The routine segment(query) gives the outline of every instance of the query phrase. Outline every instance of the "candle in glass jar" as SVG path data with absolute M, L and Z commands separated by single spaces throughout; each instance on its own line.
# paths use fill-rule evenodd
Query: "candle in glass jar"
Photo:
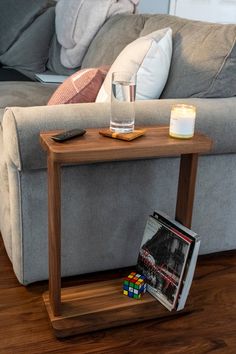
M 191 105 L 181 104 L 177 104 L 172 107 L 171 112 L 170 122 L 169 133 L 171 137 L 188 139 L 189 138 L 193 137 L 194 133 L 195 122 L 196 114 L 196 107 Z

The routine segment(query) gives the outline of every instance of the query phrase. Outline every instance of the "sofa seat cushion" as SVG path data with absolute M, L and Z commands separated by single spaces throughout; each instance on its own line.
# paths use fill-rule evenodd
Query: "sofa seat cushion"
M 36 82 L 15 82 L 0 82 L 0 108 L 3 108 L 11 106 L 34 106 L 45 105 L 48 101 L 54 91 L 56 90 L 57 86 L 55 85 L 44 85 L 40 83 Z
M 213 98 L 231 97 L 236 96 L 236 25 L 230 25 L 216 24 L 189 20 L 167 15 L 152 15 L 146 22 L 143 30 L 139 35 L 145 35 L 153 31 L 167 26 L 172 28 L 173 34 L 173 54 L 169 77 L 164 91 L 161 98 L 179 98 L 190 97 Z

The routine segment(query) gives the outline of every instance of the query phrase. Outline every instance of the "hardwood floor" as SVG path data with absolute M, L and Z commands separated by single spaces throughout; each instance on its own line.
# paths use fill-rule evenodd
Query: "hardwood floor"
M 47 288 L 47 282 L 43 282 L 24 287 L 18 283 L 12 270 L 11 264 L 6 255 L 2 241 L 0 239 L 0 354 L 36 354 L 51 353 L 68 354 L 98 353 L 121 354 L 138 353 L 145 354 L 157 353 L 180 354 L 191 353 L 195 354 L 202 353 L 236 353 L 236 251 L 226 252 L 214 255 L 200 257 L 194 281 L 192 286 L 185 313 L 167 318 L 149 321 L 133 325 L 65 339 L 61 340 L 56 339 L 51 329 L 41 295 Z M 65 280 L 64 285 L 83 283 L 97 279 L 104 279 L 104 273 L 99 275 L 83 276 Z M 109 272 L 105 274 L 110 278 L 122 275 L 122 272 Z

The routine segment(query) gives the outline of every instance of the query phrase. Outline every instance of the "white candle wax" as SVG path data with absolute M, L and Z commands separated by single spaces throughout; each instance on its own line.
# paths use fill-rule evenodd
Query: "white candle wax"
M 195 122 L 196 112 L 196 108 L 193 106 L 186 105 L 182 104 L 179 104 L 172 107 L 170 121 L 170 125 L 169 132 L 170 136 L 178 138 L 189 138 L 193 137 L 194 133 Z

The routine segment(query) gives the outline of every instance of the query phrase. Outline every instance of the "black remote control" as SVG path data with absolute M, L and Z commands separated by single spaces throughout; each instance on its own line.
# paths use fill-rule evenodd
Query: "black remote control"
M 55 135 L 51 137 L 54 141 L 59 142 L 63 142 L 76 137 L 84 135 L 86 132 L 86 130 L 82 129 L 73 129 L 71 130 L 65 131 L 56 135 Z

